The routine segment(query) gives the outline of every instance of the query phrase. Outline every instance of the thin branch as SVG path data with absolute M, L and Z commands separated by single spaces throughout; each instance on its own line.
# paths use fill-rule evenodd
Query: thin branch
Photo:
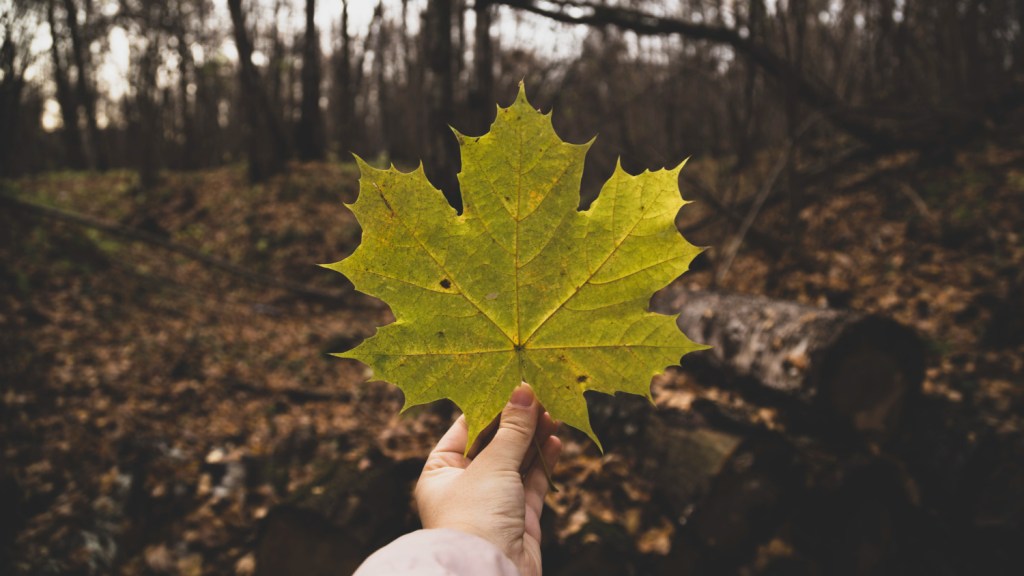
M 0 202 L 27 213 L 53 220 L 75 224 L 158 247 L 178 254 L 207 266 L 244 279 L 250 282 L 318 299 L 333 301 L 347 301 L 351 296 L 353 290 L 331 291 L 306 286 L 298 283 L 262 275 L 228 261 L 205 254 L 194 248 L 171 242 L 151 233 L 105 221 L 94 217 L 34 203 L 6 194 L 0 194 Z
M 806 133 L 816 122 L 821 116 L 811 115 L 797 131 L 779 156 L 770 174 L 763 184 L 734 238 L 727 246 L 724 262 L 717 269 L 715 275 L 715 284 L 720 283 L 726 276 L 747 235 L 779 178 L 786 167 L 791 162 L 793 153 L 802 135 Z
M 791 159 L 793 148 L 792 142 L 780 155 L 769 176 L 764 182 L 754 201 L 736 234 L 726 248 L 724 262 L 717 268 L 715 276 L 715 284 L 721 283 L 728 272 L 746 236 L 784 169 Z
M 599 27 L 610 25 L 642 35 L 677 35 L 696 40 L 705 40 L 729 46 L 757 65 L 769 75 L 786 85 L 792 87 L 803 102 L 826 117 L 838 128 L 879 150 L 913 149 L 935 145 L 936 134 L 923 130 L 908 130 L 907 126 L 918 126 L 925 122 L 931 125 L 950 127 L 952 123 L 942 120 L 952 120 L 923 110 L 888 128 L 875 114 L 849 106 L 824 82 L 812 73 L 801 69 L 763 44 L 744 36 L 736 29 L 690 22 L 648 14 L 634 9 L 601 5 L 581 0 L 548 0 L 543 5 L 556 8 L 542 7 L 532 0 L 493 0 L 494 3 L 536 14 L 561 23 Z M 969 131 L 975 123 L 958 122 L 956 128 Z

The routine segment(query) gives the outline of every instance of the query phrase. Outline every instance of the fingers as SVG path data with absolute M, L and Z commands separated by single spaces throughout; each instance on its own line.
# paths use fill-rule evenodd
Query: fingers
M 527 531 L 536 530 L 535 536 L 539 541 L 539 520 L 543 507 L 544 498 L 548 492 L 549 486 L 542 464 L 539 459 L 532 466 L 527 474 L 524 486 L 525 494 L 526 518 L 536 518 L 538 523 L 535 528 L 528 523 Z M 549 467 L 553 472 L 562 451 L 562 444 L 559 438 L 555 436 L 549 436 L 541 447 L 542 454 Z
M 448 467 L 465 468 L 470 461 L 463 455 L 468 437 L 468 427 L 464 416 L 460 416 L 439 441 L 428 457 L 424 467 L 424 472 L 440 468 Z
M 536 430 L 539 417 L 539 405 L 530 387 L 526 384 L 521 384 L 512 394 L 501 415 L 499 426 L 492 441 L 485 447 L 474 461 L 475 465 L 496 471 L 518 472 L 531 443 Z

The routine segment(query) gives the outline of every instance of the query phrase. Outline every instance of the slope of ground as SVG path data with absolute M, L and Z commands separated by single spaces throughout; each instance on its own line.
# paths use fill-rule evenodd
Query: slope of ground
M 384 383 L 368 383 L 360 365 L 326 356 L 355 344 L 391 317 L 386 308 L 357 295 L 342 301 L 317 301 L 240 278 L 161 248 L 5 207 L 0 214 L 0 345 L 4 349 L 0 375 L 0 510 L 0 569 L 9 561 L 15 574 L 251 573 L 259 518 L 334 461 L 369 462 L 368 455 L 423 456 L 449 422 L 449 408 L 419 408 L 399 417 L 400 391 Z M 768 253 L 748 239 L 719 288 L 825 305 L 844 306 L 888 315 L 919 330 L 931 347 L 924 393 L 965 406 L 979 426 L 996 434 L 1019 434 L 1024 406 L 1024 343 L 1020 325 L 1024 261 L 1024 164 L 1019 154 L 990 150 L 960 157 L 958 167 L 926 172 L 880 165 L 857 177 L 818 194 L 794 219 L 781 207 L 761 215 L 759 231 L 799 229 L 781 254 Z M 254 272 L 326 290 L 343 289 L 345 280 L 314 265 L 340 259 L 358 244 L 358 227 L 341 202 L 355 199 L 357 175 L 351 165 L 294 165 L 290 174 L 263 186 L 248 187 L 241 167 L 169 176 L 157 190 L 138 192 L 131 174 L 50 174 L 4 183 L 5 191 L 25 199 L 102 218 L 247 267 Z M 556 476 L 564 491 L 551 499 L 556 533 L 565 540 L 594 520 L 621 526 L 645 553 L 667 554 L 676 521 L 651 510 L 644 480 L 633 475 L 628 457 L 614 451 L 602 456 L 579 435 L 567 432 L 566 457 Z M 681 407 L 702 396 L 724 404 L 743 402 L 731 393 L 672 371 L 654 381 L 658 402 Z M 696 233 L 697 244 L 724 245 L 724 227 L 713 226 Z M 713 271 L 705 266 L 683 280 L 703 288 L 713 283 Z M 709 216 L 698 206 L 683 223 Z

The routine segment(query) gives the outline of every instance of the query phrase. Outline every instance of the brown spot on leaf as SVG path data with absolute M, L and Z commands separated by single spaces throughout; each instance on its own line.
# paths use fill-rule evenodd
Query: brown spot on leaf
M 449 289 L 451 286 L 451 282 L 448 278 L 444 278 L 439 283 L 442 288 Z

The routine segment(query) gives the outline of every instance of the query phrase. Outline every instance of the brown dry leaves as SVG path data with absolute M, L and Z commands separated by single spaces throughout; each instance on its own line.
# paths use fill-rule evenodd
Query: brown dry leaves
M 343 459 L 360 462 L 372 448 L 397 458 L 424 455 L 450 421 L 444 409 L 428 408 L 393 417 L 402 403 L 397 389 L 366 383 L 358 366 L 322 355 L 351 345 L 391 318 L 387 310 L 364 302 L 352 310 L 299 302 L 290 295 L 254 287 L 174 256 L 72 227 L 6 216 L 2 220 L 0 322 L 7 356 L 2 375 L 0 436 L 7 473 L 20 489 L 19 567 L 34 573 L 47 561 L 68 572 L 115 561 L 108 544 L 119 543 L 118 569 L 124 572 L 251 574 L 255 525 L 270 507 L 311 479 L 323 463 Z M 989 151 L 960 158 L 960 167 L 907 175 L 932 217 L 899 191 L 902 180 L 882 179 L 839 194 L 871 174 L 869 170 L 807 194 L 820 200 L 799 215 L 798 259 L 769 260 L 753 248 L 741 250 L 724 289 L 823 304 L 830 303 L 889 315 L 922 331 L 932 347 L 925 392 L 972 404 L 995 428 L 1021 429 L 1024 346 L 991 347 L 985 335 L 1024 261 L 1024 175 L 1018 155 Z M 338 225 L 338 203 L 355 192 L 355 173 L 349 166 L 296 166 L 292 175 L 261 188 L 247 188 L 240 167 L 171 178 L 163 188 L 133 198 L 129 174 L 45 176 L 18 182 L 33 198 L 150 230 L 264 272 L 326 288 L 336 287 L 336 276 L 314 268 L 355 244 L 355 226 Z M 601 538 L 593 526 L 602 522 L 621 526 L 643 551 L 665 553 L 680 519 L 661 516 L 628 453 L 601 455 L 580 436 L 567 434 L 564 460 L 555 477 L 563 491 L 549 501 L 558 538 Z M 744 407 L 737 395 L 675 372 L 654 382 L 659 405 L 686 409 L 697 399 Z M 764 229 L 786 229 L 785 209 L 775 209 L 757 222 Z M 699 244 L 717 244 L 727 232 L 709 227 L 696 236 Z M 776 427 L 773 412 L 747 406 L 754 419 Z M 712 271 L 693 271 L 687 281 L 707 286 Z

